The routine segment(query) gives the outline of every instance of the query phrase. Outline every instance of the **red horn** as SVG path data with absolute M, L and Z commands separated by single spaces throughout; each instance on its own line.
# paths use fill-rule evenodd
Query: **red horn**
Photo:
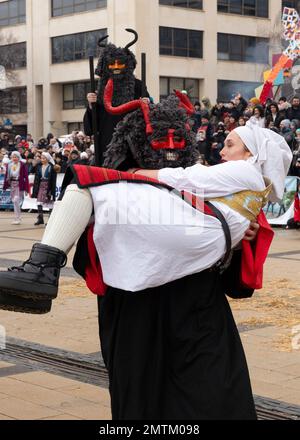
M 174 90 L 175 93 L 178 98 L 179 98 L 180 102 L 179 107 L 184 108 L 189 115 L 191 115 L 195 113 L 195 110 L 193 105 L 189 99 L 187 95 L 184 94 L 177 90 Z
M 113 84 L 113 80 L 110 78 L 105 88 L 104 95 L 104 104 L 106 111 L 112 114 L 122 114 L 130 112 L 135 110 L 139 108 L 142 110 L 144 118 L 146 125 L 146 132 L 148 135 L 153 133 L 153 129 L 151 125 L 150 118 L 150 112 L 149 105 L 142 100 L 143 99 L 135 100 L 131 101 L 125 104 L 115 107 L 112 106 L 113 90 L 114 86 Z
M 104 104 L 105 108 L 109 113 L 117 115 L 118 114 L 128 113 L 129 112 L 137 109 L 141 107 L 140 100 L 135 100 L 119 106 L 117 107 L 113 107 L 112 105 L 113 91 L 114 86 L 113 84 L 113 80 L 110 78 L 105 88 L 104 95 Z

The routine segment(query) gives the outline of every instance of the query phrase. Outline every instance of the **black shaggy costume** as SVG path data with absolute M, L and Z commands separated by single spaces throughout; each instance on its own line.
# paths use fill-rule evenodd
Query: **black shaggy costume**
M 104 297 L 99 297 L 99 332 L 103 358 L 109 373 L 112 414 L 114 420 L 239 420 L 256 419 L 256 415 L 246 360 L 239 335 L 226 295 L 238 298 L 251 296 L 254 291 L 244 290 L 238 285 L 241 261 L 239 253 L 235 253 L 230 268 L 222 275 L 216 270 L 207 270 L 161 286 L 134 293 L 108 287 Z M 146 134 L 147 126 L 143 112 L 139 110 L 126 116 L 119 124 L 106 153 L 105 163 L 107 167 L 119 168 L 129 157 L 140 167 L 162 168 L 168 166 L 190 166 L 197 160 L 195 140 L 187 125 L 188 115 L 178 106 L 179 100 L 173 95 L 168 100 L 149 109 L 150 121 L 153 130 L 151 134 Z M 186 148 L 178 153 L 177 159 L 170 164 L 164 151 L 153 151 L 150 145 L 151 140 L 163 137 L 170 128 L 176 129 L 177 135 L 186 139 Z M 73 265 L 78 272 L 84 274 L 82 262 L 86 262 L 90 256 L 84 251 L 85 236 L 80 241 Z
M 98 123 L 99 146 L 102 153 L 106 151 L 107 146 L 111 141 L 113 132 L 118 123 L 123 119 L 124 115 L 111 115 L 105 109 L 103 102 L 103 95 L 107 82 L 112 77 L 114 81 L 114 90 L 113 105 L 119 105 L 125 103 L 134 99 L 138 99 L 142 97 L 149 97 L 147 89 L 143 92 L 142 82 L 134 77 L 134 73 L 137 63 L 135 56 L 128 48 L 137 41 L 137 35 L 135 40 L 124 48 L 117 47 L 113 44 L 109 44 L 105 46 L 101 45 L 101 41 L 108 37 L 102 38 L 99 43 L 100 47 L 104 47 L 95 72 L 100 78 L 98 88 L 98 101 L 96 106 Z M 84 116 L 84 130 L 86 135 L 93 135 L 92 122 L 92 110 L 88 107 Z M 115 60 L 125 64 L 125 68 L 120 74 L 115 74 L 109 69 L 109 65 L 115 62 Z

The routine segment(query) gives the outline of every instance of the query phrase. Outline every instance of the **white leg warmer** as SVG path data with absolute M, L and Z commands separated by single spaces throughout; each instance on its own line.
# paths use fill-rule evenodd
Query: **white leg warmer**
M 74 244 L 84 231 L 88 224 L 92 214 L 93 206 L 92 198 L 89 189 L 81 189 L 76 185 L 70 185 L 66 190 L 63 200 L 55 203 L 54 208 L 48 223 L 42 240 L 42 244 L 57 248 L 66 253 L 67 254 Z

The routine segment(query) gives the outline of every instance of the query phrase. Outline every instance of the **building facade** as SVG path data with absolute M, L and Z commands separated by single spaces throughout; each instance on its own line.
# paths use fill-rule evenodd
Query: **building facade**
M 147 53 L 147 83 L 150 93 L 155 100 L 167 95 L 175 88 L 186 89 L 193 100 L 207 95 L 213 102 L 218 98 L 229 101 L 234 93 L 241 91 L 248 97 L 253 96 L 254 90 L 262 81 L 262 73 L 270 66 L 272 54 L 281 52 L 280 38 L 273 38 L 281 32 L 280 21 L 283 4 L 295 7 L 297 2 L 277 0 L 0 0 L 0 62 L 10 73 L 6 80 L 6 90 L 0 90 L 0 119 L 10 119 L 14 125 L 30 132 L 36 139 L 52 131 L 56 135 L 65 134 L 73 129 L 80 128 L 86 103 L 86 94 L 89 90 L 89 69 L 88 56 L 92 53 L 97 61 L 97 41 L 100 36 L 107 33 L 111 42 L 121 46 L 126 45 L 131 37 L 124 28 L 134 28 L 139 34 L 139 41 L 133 48 L 139 62 L 142 51 Z M 135 75 L 140 78 L 140 61 Z

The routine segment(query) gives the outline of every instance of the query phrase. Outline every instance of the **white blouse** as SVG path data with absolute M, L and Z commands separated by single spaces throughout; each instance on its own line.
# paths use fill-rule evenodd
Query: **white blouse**
M 93 198 L 96 222 L 94 232 L 94 240 L 102 267 L 104 280 L 107 285 L 124 290 L 135 292 L 148 288 L 155 287 L 210 268 L 224 256 L 226 249 L 224 233 L 219 220 L 195 210 L 174 193 L 150 185 L 122 182 L 118 184 L 110 184 L 90 189 Z M 186 169 L 164 169 L 159 171 L 159 180 L 178 190 L 195 191 L 206 198 L 220 197 L 245 190 L 263 191 L 266 186 L 261 175 L 252 164 L 245 161 L 227 162 L 210 168 L 199 164 Z M 232 247 L 236 246 L 242 239 L 249 226 L 249 221 L 226 205 L 214 202 L 226 218 L 232 237 Z

